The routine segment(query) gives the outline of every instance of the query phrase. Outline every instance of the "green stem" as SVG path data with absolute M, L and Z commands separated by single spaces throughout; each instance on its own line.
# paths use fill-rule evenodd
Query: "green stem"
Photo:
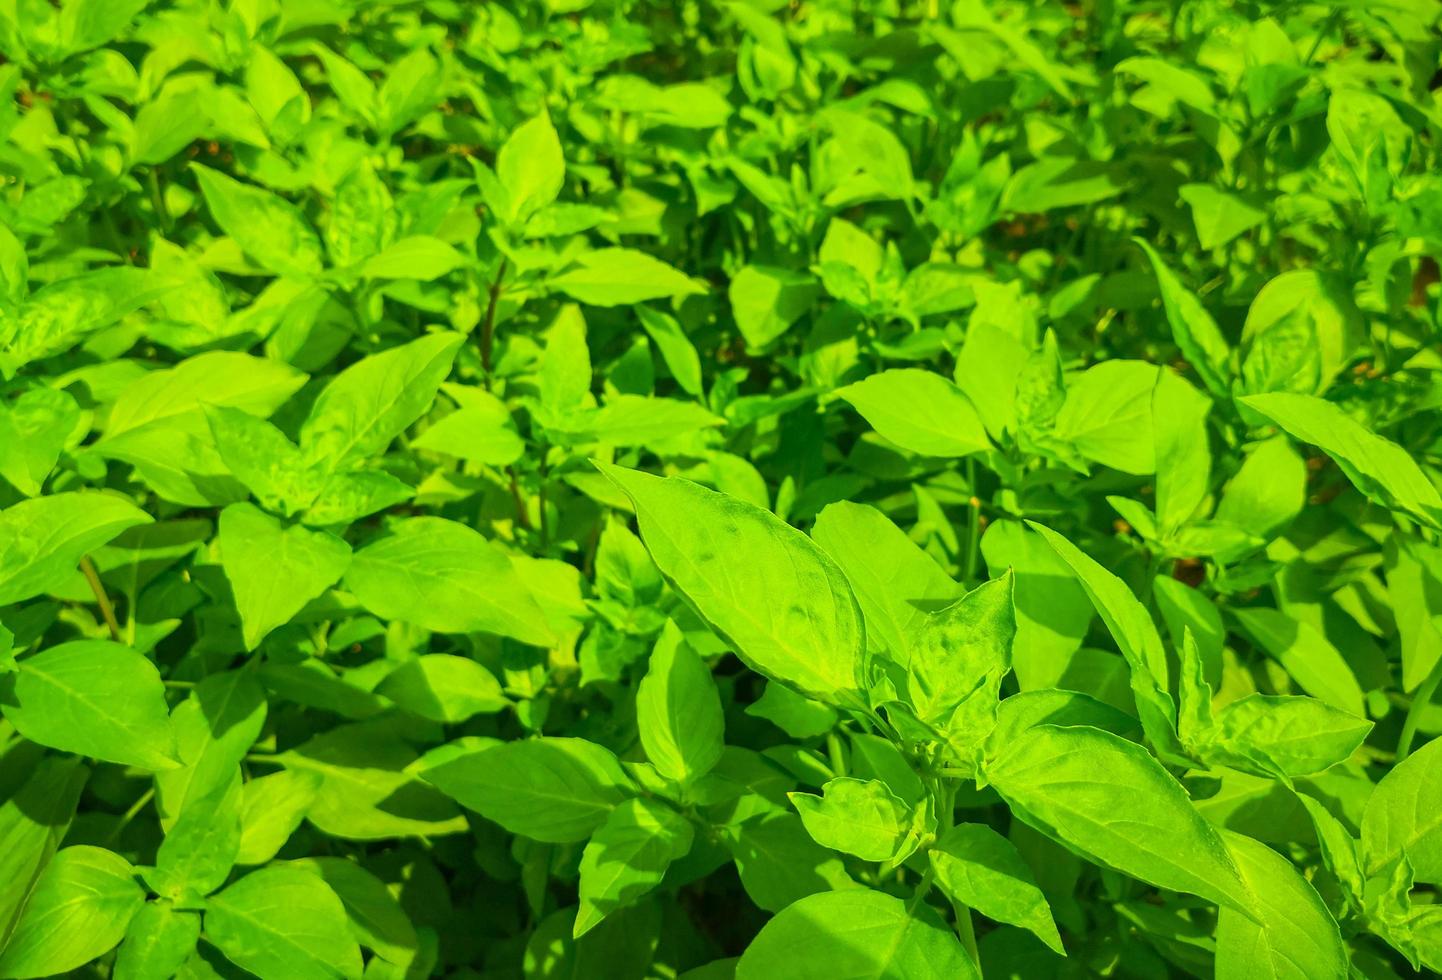
M 934 868 L 929 864 L 907 905 L 907 912 L 909 916 L 918 907 L 930 890 L 933 880 Z
M 118 823 L 112 830 L 108 838 L 108 843 L 116 842 L 125 829 L 155 796 L 155 791 L 153 786 L 144 792 L 120 818 Z
M 506 260 L 502 259 L 498 265 L 494 280 L 488 289 L 488 302 L 482 325 L 482 332 L 480 340 L 480 352 L 483 374 L 483 387 L 490 392 L 492 385 L 492 366 L 495 324 L 498 303 L 502 290 L 502 283 L 507 265 Z
M 967 478 L 971 496 L 969 504 L 969 530 L 966 562 L 963 581 L 969 583 L 976 577 L 979 563 L 979 558 L 981 502 L 977 493 L 976 480 L 976 467 L 974 459 L 967 458 Z
M 162 231 L 168 235 L 172 224 L 170 215 L 165 201 L 163 189 L 159 181 L 158 170 L 152 166 L 147 173 L 147 182 L 151 195 L 158 223 Z
M 838 777 L 843 777 L 847 775 L 846 765 L 841 743 L 834 731 L 828 733 L 826 737 L 827 748 L 833 774 Z
M 1321 45 L 1329 33 L 1337 26 L 1343 15 L 1343 8 L 1337 7 L 1323 24 L 1313 42 L 1303 62 L 1304 67 L 1310 65 L 1317 54 Z
M 956 920 L 956 930 L 963 946 L 974 963 L 979 966 L 980 962 L 970 910 L 968 906 L 953 899 L 951 902 Z
M 517 524 L 521 529 L 531 530 L 531 523 L 525 501 L 520 489 L 517 471 L 513 465 L 508 465 L 506 469 L 510 493 L 516 510 Z
M 548 447 L 543 447 L 539 466 L 538 483 L 538 531 L 541 551 L 544 553 L 548 545 L 549 537 L 549 532 L 547 510 L 547 497 L 548 465 L 547 461 Z
M 93 562 L 89 556 L 83 556 L 80 561 L 79 566 L 90 587 L 96 599 L 112 640 L 117 643 L 121 642 L 121 631 L 112 606 Z
M 1430 704 L 1442 679 L 1442 657 L 1416 691 L 1408 710 L 1399 739 L 1395 761 L 1399 764 L 1405 760 L 1409 754 L 1424 711 Z

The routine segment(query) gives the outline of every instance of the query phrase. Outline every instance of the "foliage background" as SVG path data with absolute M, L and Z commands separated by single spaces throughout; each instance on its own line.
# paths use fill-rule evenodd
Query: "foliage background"
M 1442 243 L 1438 5 L 1430 0 L 1306 3 L 1132 2 L 344 2 L 340 0 L 5 0 L 0 13 L 0 866 L 0 976 L 724 977 L 769 921 L 736 975 L 930 976 L 925 963 L 1006 976 L 1406 976 L 1442 966 L 1438 676 L 1442 676 L 1437 252 Z M 1251 918 L 1226 908 L 1229 892 L 1182 880 L 1048 818 L 1053 790 L 1017 786 L 992 725 L 1051 758 L 1064 738 L 1106 738 L 1085 777 L 1111 779 L 1092 809 L 1111 814 L 1152 801 L 1230 854 L 1287 896 Z M 875 674 L 817 686 L 841 650 L 893 665 L 937 609 L 985 581 L 1007 583 L 1005 655 L 989 675 L 901 673 L 890 706 Z M 728 617 L 786 607 L 820 622 L 797 663 L 773 663 L 727 628 Z M 688 479 L 728 494 L 658 503 L 656 486 L 592 460 Z M 957 679 L 984 683 L 979 717 L 919 717 Z M 879 819 L 884 846 L 828 835 L 807 811 Z M 861 885 L 872 898 L 810 920 L 781 910 Z M 743 502 L 813 535 L 808 546 Z M 839 803 L 838 776 L 872 795 Z M 1296 719 L 1255 708 L 1274 695 Z

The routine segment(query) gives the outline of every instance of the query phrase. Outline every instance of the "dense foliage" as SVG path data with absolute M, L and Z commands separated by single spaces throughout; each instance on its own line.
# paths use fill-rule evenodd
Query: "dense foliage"
M 1435 1 L 979 0 L 0 0 L 0 977 L 627 978 L 1401 978 L 1442 966 L 1442 496 L 1442 357 L 1436 258 L 1442 247 L 1438 5 Z

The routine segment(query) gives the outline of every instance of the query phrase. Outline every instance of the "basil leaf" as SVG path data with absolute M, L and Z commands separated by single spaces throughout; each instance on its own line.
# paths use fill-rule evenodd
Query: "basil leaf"
M 13 978 L 45 977 L 73 970 L 114 948 L 124 936 L 130 922 L 144 904 L 144 892 L 134 879 L 134 869 L 125 859 L 111 851 L 87 845 L 75 845 L 56 852 L 36 882 L 23 911 L 0 956 L 0 977 Z
M 346 912 L 341 900 L 320 875 L 301 868 L 279 865 L 253 871 L 210 898 L 204 920 L 204 936 L 234 964 L 260 976 L 281 974 L 307 978 L 335 977 L 358 978 L 363 970 L 360 950 L 349 928 Z
M 860 610 L 843 573 L 805 536 L 759 508 L 677 478 L 662 479 L 604 464 L 601 471 L 626 493 L 636 508 L 642 539 L 667 580 L 692 603 L 717 632 L 728 639 L 739 656 L 762 673 L 816 699 L 843 706 L 864 705 L 860 687 L 866 640 Z M 733 570 L 744 563 L 748 574 L 738 576 Z
M 20 661 L 18 672 L 0 678 L 0 712 L 22 735 L 40 744 L 102 760 L 152 770 L 174 769 L 181 765 L 161 677 L 155 666 L 142 655 L 120 644 L 104 641 L 76 641 L 52 647 Z
M 842 976 L 880 980 L 919 980 L 980 977 L 980 972 L 951 932 L 928 918 L 914 917 L 902 900 L 867 888 L 808 896 L 789 906 L 766 925 L 747 949 L 736 967 L 737 980 L 757 980 L 782 974 L 798 980 Z

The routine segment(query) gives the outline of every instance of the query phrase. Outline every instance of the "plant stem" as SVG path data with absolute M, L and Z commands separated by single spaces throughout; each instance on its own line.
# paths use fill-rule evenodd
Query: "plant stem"
M 546 457 L 549 449 L 543 448 L 538 477 L 538 528 L 540 540 L 540 548 L 544 551 L 548 545 L 549 533 L 547 513 L 547 489 L 548 467 Z
M 957 901 L 953 900 L 951 902 L 956 920 L 956 930 L 964 948 L 975 964 L 980 965 L 979 953 L 977 949 L 975 935 L 969 906 Z
M 976 486 L 976 469 L 974 459 L 967 458 L 967 478 L 971 496 L 969 503 L 969 531 L 966 562 L 964 570 L 963 582 L 970 582 L 975 578 L 979 562 L 980 522 L 981 506 Z
M 80 561 L 79 566 L 87 581 L 98 603 L 103 618 L 108 628 L 112 641 L 121 642 L 121 631 L 115 616 L 113 608 L 95 567 L 89 556 L 83 556 Z
M 929 891 L 933 880 L 933 867 L 929 864 L 907 905 L 908 914 L 912 913 L 925 897 Z
M 509 479 L 509 489 L 515 505 L 518 526 L 529 531 L 532 526 L 522 493 L 519 487 L 518 475 L 513 465 L 508 465 L 506 469 Z
M 155 796 L 155 791 L 153 786 L 144 792 L 120 818 L 118 824 L 112 830 L 108 838 L 109 843 L 116 842 L 124 830 Z
M 833 774 L 838 777 L 843 777 L 847 775 L 845 760 L 840 740 L 833 731 L 827 734 L 826 739 L 828 754 Z
M 1303 66 L 1309 66 L 1317 54 L 1323 42 L 1327 36 L 1341 21 L 1343 14 L 1343 8 L 1337 7 L 1320 28 L 1307 54 L 1303 60 Z
M 160 183 L 157 169 L 152 166 L 149 170 L 147 176 L 147 183 L 151 194 L 158 223 L 163 232 L 168 234 L 171 228 L 171 220 Z
M 1416 691 L 1408 710 L 1399 739 L 1395 762 L 1399 764 L 1405 760 L 1410 753 L 1411 745 L 1421 721 L 1422 714 L 1430 704 L 1442 679 L 1442 658 L 1438 662 Z
M 480 351 L 483 373 L 483 386 L 489 392 L 492 386 L 492 368 L 495 322 L 499 297 L 502 291 L 502 282 L 507 266 L 506 260 L 502 259 L 498 265 L 495 277 L 488 291 L 488 302 L 483 322 L 480 343 Z

